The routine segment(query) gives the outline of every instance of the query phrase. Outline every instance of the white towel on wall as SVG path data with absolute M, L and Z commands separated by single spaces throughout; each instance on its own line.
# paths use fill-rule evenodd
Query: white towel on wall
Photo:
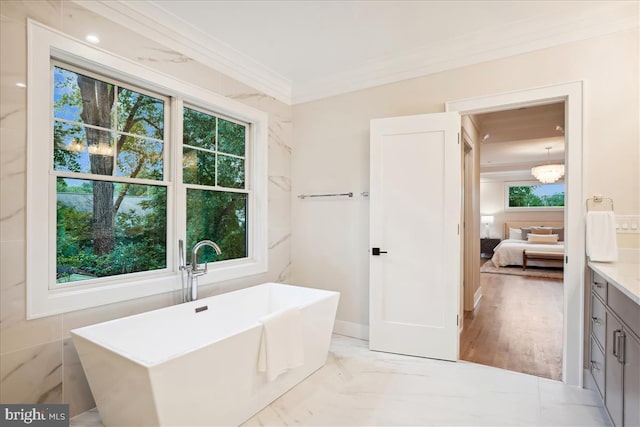
M 268 381 L 273 381 L 281 374 L 289 370 L 304 364 L 304 344 L 302 331 L 301 316 L 300 310 L 296 308 L 290 308 L 263 317 L 259 320 L 263 325 L 263 329 L 259 352 L 258 363 L 258 372 L 266 372 Z
M 586 222 L 586 252 L 591 261 L 602 262 L 615 262 L 618 258 L 618 253 L 616 237 L 616 232 L 615 215 L 613 211 L 592 211 L 587 213 Z

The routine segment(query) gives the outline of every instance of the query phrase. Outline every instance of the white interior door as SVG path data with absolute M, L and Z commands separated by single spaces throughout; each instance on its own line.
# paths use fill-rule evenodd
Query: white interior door
M 458 360 L 458 323 L 460 283 L 461 158 L 460 131 L 460 117 L 458 113 L 433 114 L 371 120 L 370 207 L 370 349 L 388 352 L 448 360 Z

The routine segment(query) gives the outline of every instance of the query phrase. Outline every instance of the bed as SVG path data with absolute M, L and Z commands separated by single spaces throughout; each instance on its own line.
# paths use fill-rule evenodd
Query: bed
M 564 253 L 564 242 L 539 244 L 537 243 L 530 243 L 526 240 L 510 238 L 510 229 L 519 229 L 538 226 L 546 227 L 563 228 L 563 222 L 555 221 L 521 221 L 517 222 L 505 222 L 505 235 L 506 239 L 501 241 L 494 249 L 494 254 L 491 260 L 496 267 L 513 266 L 523 266 L 523 251 L 529 251 L 537 253 L 555 253 L 560 254 Z M 563 267 L 563 260 L 554 260 L 532 259 L 527 261 L 526 266 L 551 267 Z

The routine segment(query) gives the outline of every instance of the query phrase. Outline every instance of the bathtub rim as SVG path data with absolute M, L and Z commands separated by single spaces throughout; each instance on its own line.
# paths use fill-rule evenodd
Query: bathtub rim
M 302 288 L 325 295 L 320 295 L 315 299 L 306 303 L 293 306 L 301 310 L 312 305 L 325 301 L 336 296 L 339 298 L 340 292 L 302 286 L 286 284 L 275 282 L 267 282 L 255 285 L 189 302 L 176 304 L 131 315 L 92 324 L 70 330 L 70 334 L 74 340 L 76 336 L 128 360 L 146 368 L 152 368 L 168 362 L 173 359 L 178 358 L 192 352 L 197 351 L 241 333 L 263 326 L 258 317 L 249 324 L 234 331 L 234 334 L 227 335 L 200 345 L 192 347 L 186 350 L 173 353 L 160 360 L 149 362 L 135 357 L 119 347 L 114 346 L 94 337 L 87 336 L 87 331 L 96 326 L 119 322 L 128 319 L 132 319 L 146 315 L 151 313 L 186 304 L 194 306 L 200 305 L 205 301 L 224 295 L 245 292 L 252 288 L 264 286 L 267 287 L 279 287 Z

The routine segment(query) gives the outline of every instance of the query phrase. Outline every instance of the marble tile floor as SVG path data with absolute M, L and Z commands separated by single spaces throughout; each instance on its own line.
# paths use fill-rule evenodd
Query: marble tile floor
M 243 426 L 391 426 L 400 425 L 425 426 L 609 426 L 610 424 L 597 392 L 564 385 L 560 382 L 462 361 L 456 363 L 369 351 L 367 341 L 334 335 L 327 364 L 246 422 Z M 94 409 L 71 419 L 71 427 L 102 427 L 98 412 Z

